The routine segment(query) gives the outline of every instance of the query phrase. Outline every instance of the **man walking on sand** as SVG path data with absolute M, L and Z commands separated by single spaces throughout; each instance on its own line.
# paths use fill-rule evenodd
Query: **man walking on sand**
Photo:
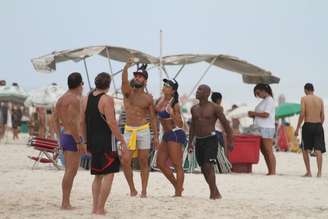
M 149 166 L 148 162 L 149 156 L 149 152 L 151 145 L 151 139 L 149 123 L 147 122 L 147 118 L 150 114 L 152 128 L 154 132 L 153 143 L 156 148 L 158 147 L 158 138 L 157 121 L 153 103 L 153 99 L 151 95 L 145 92 L 145 88 L 148 77 L 148 73 L 146 70 L 147 65 L 143 65 L 134 73 L 134 77 L 131 83 L 128 79 L 128 69 L 132 64 L 133 60 L 131 56 L 123 69 L 122 80 L 122 92 L 124 96 L 124 106 L 126 113 L 126 124 L 124 130 L 124 136 L 127 143 L 127 150 L 122 150 L 122 155 L 121 159 L 125 176 L 129 186 L 131 196 L 136 196 L 138 192 L 135 187 L 133 179 L 133 174 L 131 166 L 131 161 L 133 157 L 138 157 L 140 166 L 141 181 L 142 185 L 141 197 L 147 197 L 147 187 L 149 172 Z
M 208 183 L 210 191 L 210 199 L 220 199 L 221 195 L 216 185 L 216 180 L 215 171 L 213 165 L 217 165 L 218 143 L 218 138 L 215 131 L 215 126 L 217 119 L 219 119 L 227 136 L 227 145 L 229 149 L 232 149 L 232 130 L 228 122 L 223 113 L 217 105 L 207 100 L 211 92 L 210 86 L 204 85 L 200 85 L 197 90 L 196 94 L 196 98 L 199 100 L 199 104 L 194 105 L 191 109 L 192 119 L 189 134 L 189 143 L 188 148 L 189 152 L 192 152 L 194 148 L 194 137 L 195 141 L 196 158 L 199 165 L 207 183 Z
M 80 73 L 75 72 L 68 75 L 68 85 L 69 89 L 64 95 L 60 97 L 56 104 L 55 111 L 55 125 L 57 136 L 60 140 L 60 145 L 64 152 L 65 168 L 65 172 L 62 181 L 62 201 L 61 208 L 67 210 L 72 209 L 70 201 L 70 195 L 74 179 L 76 175 L 79 165 L 81 154 L 86 154 L 86 146 L 83 141 L 80 135 L 80 127 L 81 105 L 81 99 L 83 87 L 83 82 Z
M 323 127 L 322 125 L 324 121 L 324 104 L 322 99 L 314 94 L 314 88 L 311 83 L 307 83 L 304 87 L 305 96 L 301 98 L 301 112 L 298 120 L 298 124 L 295 132 L 295 136 L 298 136 L 299 130 L 304 120 L 302 128 L 302 140 L 304 145 L 303 150 L 303 157 L 306 169 L 305 177 L 311 177 L 312 175 L 310 166 L 309 153 L 314 149 L 316 155 L 317 163 L 318 168 L 317 177 L 321 177 L 322 173 L 322 153 L 326 152 Z

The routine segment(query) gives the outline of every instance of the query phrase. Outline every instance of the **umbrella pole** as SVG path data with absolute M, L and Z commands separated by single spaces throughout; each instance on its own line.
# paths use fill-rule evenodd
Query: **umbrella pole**
M 181 72 L 185 66 L 185 62 L 179 69 L 173 78 L 174 79 L 178 78 L 177 77 Z
M 114 95 L 117 97 L 117 93 L 118 93 L 117 89 L 113 75 L 113 71 L 109 55 L 109 50 L 107 46 L 106 48 L 106 52 L 108 59 L 109 68 L 111 77 L 113 82 L 114 91 Z
M 163 64 L 162 60 L 163 54 L 163 32 L 164 31 L 160 30 L 160 46 L 159 50 L 160 48 L 159 67 L 160 67 L 159 70 L 160 75 L 159 86 L 159 94 L 161 94 L 161 89 L 163 77 L 163 71 L 165 71 L 163 67 L 164 67 Z
M 161 67 L 163 73 L 164 71 L 165 76 L 169 79 L 170 79 L 169 75 L 166 69 L 165 65 L 162 65 Z M 163 79 L 163 74 L 161 80 L 162 82 Z
M 91 85 L 90 81 L 89 76 L 87 65 L 84 57 L 83 60 L 83 61 L 86 74 L 88 82 L 89 88 L 91 91 Z
M 192 94 L 197 87 L 201 81 L 205 76 L 210 69 L 216 60 L 217 58 L 216 56 L 211 62 L 210 64 L 200 78 L 195 85 L 191 91 L 188 96 L 188 100 Z

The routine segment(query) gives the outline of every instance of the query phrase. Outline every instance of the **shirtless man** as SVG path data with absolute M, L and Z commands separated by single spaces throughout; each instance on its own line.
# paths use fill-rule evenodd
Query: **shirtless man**
M 321 177 L 322 171 L 322 153 L 326 152 L 324 136 L 324 133 L 322 125 L 324 121 L 324 105 L 322 99 L 314 94 L 314 88 L 312 84 L 306 83 L 304 87 L 305 96 L 301 98 L 301 112 L 298 121 L 297 127 L 295 131 L 295 136 L 298 136 L 299 130 L 304 120 L 302 128 L 302 140 L 304 144 L 303 153 L 303 157 L 306 168 L 306 172 L 305 177 L 310 177 L 312 176 L 310 167 L 309 154 L 314 148 L 317 159 L 317 164 L 318 168 L 317 177 Z
M 64 152 L 65 167 L 65 171 L 62 182 L 62 202 L 61 209 L 72 209 L 70 202 L 70 195 L 73 183 L 73 181 L 78 169 L 81 155 L 86 153 L 86 145 L 84 144 L 80 134 L 80 127 L 81 99 L 83 87 L 83 83 L 82 78 L 80 74 L 75 72 L 76 73 L 71 73 L 68 77 L 68 84 L 69 90 L 57 101 L 55 109 L 55 125 L 57 136 L 60 136 L 60 145 Z
M 149 167 L 148 163 L 149 155 L 149 150 L 151 146 L 150 129 L 147 119 L 147 115 L 151 117 L 151 125 L 154 132 L 154 136 L 153 143 L 157 149 L 158 145 L 158 140 L 157 121 L 154 109 L 152 96 L 144 91 L 147 82 L 148 76 L 146 69 L 146 65 L 144 65 L 134 72 L 134 78 L 130 83 L 128 79 L 128 69 L 132 64 L 134 58 L 130 57 L 123 70 L 122 79 L 122 92 L 124 96 L 124 106 L 126 113 L 126 123 L 124 136 L 128 147 L 122 150 L 122 155 L 121 159 L 125 176 L 129 186 L 131 196 L 136 196 L 137 194 L 133 179 L 133 174 L 131 166 L 131 161 L 133 157 L 138 157 L 141 171 L 141 180 L 142 186 L 141 197 L 147 197 L 147 187 L 149 172 Z
M 205 179 L 209 186 L 210 192 L 210 199 L 220 199 L 221 195 L 216 185 L 215 171 L 213 165 L 217 164 L 218 144 L 218 138 L 215 132 L 215 126 L 217 119 L 219 119 L 227 136 L 227 145 L 229 149 L 232 149 L 232 131 L 227 120 L 222 112 L 217 105 L 208 101 L 208 98 L 211 92 L 210 87 L 206 85 L 200 85 L 197 90 L 196 94 L 196 98 L 199 100 L 199 104 L 194 105 L 191 109 L 192 119 L 189 134 L 189 142 L 188 149 L 190 153 L 194 150 L 194 144 L 195 144 L 196 156 L 197 161 L 200 166 Z M 194 142 L 195 137 L 195 143 Z

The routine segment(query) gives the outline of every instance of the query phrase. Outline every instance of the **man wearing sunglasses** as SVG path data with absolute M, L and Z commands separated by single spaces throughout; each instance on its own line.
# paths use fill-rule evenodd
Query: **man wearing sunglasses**
M 55 111 L 55 125 L 57 136 L 60 140 L 59 139 L 59 143 L 62 148 L 64 153 L 65 167 L 65 172 L 62 181 L 62 201 L 61 208 L 67 210 L 72 208 L 70 201 L 70 195 L 74 179 L 78 169 L 81 155 L 86 153 L 86 146 L 83 140 L 80 136 L 80 126 L 81 102 L 83 87 L 83 82 L 80 73 L 75 72 L 68 75 L 68 86 L 69 90 L 62 96 L 58 100 L 56 104 Z
M 122 148 L 122 154 L 121 159 L 125 176 L 127 180 L 130 190 L 130 196 L 136 196 L 138 192 L 135 187 L 133 179 L 133 174 L 131 166 L 131 159 L 138 156 L 140 166 L 141 182 L 142 186 L 141 197 L 147 197 L 147 187 L 149 172 L 149 166 L 148 162 L 149 156 L 149 151 L 151 147 L 151 140 L 150 127 L 147 119 L 150 115 L 152 129 L 154 132 L 153 143 L 156 148 L 158 147 L 158 139 L 157 122 L 153 104 L 153 99 L 151 95 L 145 92 L 145 88 L 148 77 L 148 73 L 146 70 L 147 65 L 143 65 L 137 69 L 131 82 L 128 79 L 128 68 L 133 64 L 133 58 L 130 56 L 123 70 L 122 79 L 122 92 L 124 96 L 124 106 L 126 113 L 126 124 L 124 130 L 124 136 L 127 143 L 127 148 Z

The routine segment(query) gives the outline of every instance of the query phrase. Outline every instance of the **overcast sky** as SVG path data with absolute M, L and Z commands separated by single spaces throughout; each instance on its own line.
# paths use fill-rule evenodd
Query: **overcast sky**
M 226 54 L 238 57 L 268 70 L 281 78 L 281 84 L 273 86 L 275 95 L 284 93 L 288 101 L 298 101 L 303 93 L 303 85 L 307 82 L 313 83 L 319 95 L 328 100 L 327 72 L 328 66 L 328 30 L 327 26 L 328 16 L 328 1 L 284 0 L 267 1 L 257 0 L 241 1 L 197 0 L 173 0 L 153 1 L 149 0 L 91 1 L 58 0 L 54 1 L 39 0 L 29 1 L 8 0 L 0 2 L 0 48 L 2 48 L 0 66 L 0 79 L 18 83 L 28 90 L 56 82 L 66 87 L 66 76 L 73 71 L 79 71 L 84 74 L 83 63 L 68 62 L 58 65 L 57 71 L 51 74 L 42 74 L 34 71 L 29 59 L 58 50 L 105 44 L 132 48 L 146 52 L 155 56 L 159 56 L 159 32 L 161 28 L 164 33 L 164 55 L 180 53 L 203 53 Z M 213 90 L 222 92 L 226 101 L 232 103 L 253 102 L 252 85 L 243 84 L 240 75 L 213 67 L 201 82 L 210 85 Z M 207 66 L 205 63 L 187 66 L 177 79 L 180 84 L 180 93 L 189 93 L 193 86 Z M 92 81 L 97 72 L 108 71 L 107 60 L 99 56 L 87 60 Z M 159 83 L 158 71 L 152 71 L 149 81 L 150 90 L 157 96 Z M 122 66 L 114 63 L 114 71 Z M 178 69 L 170 69 L 172 75 Z M 120 85 L 120 78 L 115 79 Z

